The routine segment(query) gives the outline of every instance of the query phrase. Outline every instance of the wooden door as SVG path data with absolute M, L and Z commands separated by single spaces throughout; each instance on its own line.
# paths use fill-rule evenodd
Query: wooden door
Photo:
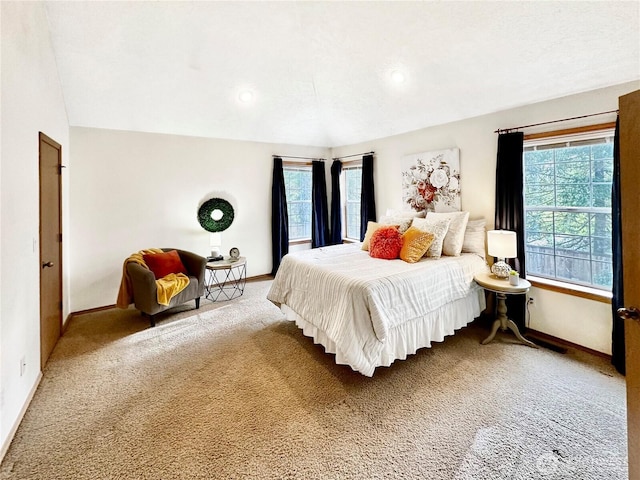
M 43 369 L 61 334 L 62 323 L 62 253 L 61 204 L 61 145 L 40 132 L 39 144 L 40 186 L 40 306 L 41 369 Z
M 640 249 L 636 246 L 640 236 L 640 194 L 638 190 L 640 179 L 640 90 L 624 96 L 619 98 L 620 138 L 620 184 L 621 196 L 624 299 L 626 308 L 635 307 L 640 310 Z M 629 318 L 635 315 L 628 315 L 625 321 L 626 372 L 627 394 L 629 472 L 629 480 L 640 480 L 640 319 Z

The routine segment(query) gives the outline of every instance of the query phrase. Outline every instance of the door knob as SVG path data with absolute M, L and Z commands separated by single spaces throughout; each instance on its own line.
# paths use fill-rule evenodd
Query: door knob
M 629 319 L 633 320 L 640 321 L 640 311 L 635 307 L 632 306 L 628 308 L 619 308 L 617 311 L 618 316 L 624 319 Z
M 54 266 L 53 262 L 49 261 L 50 262 L 43 263 L 42 266 L 43 269 L 47 267 L 52 267 Z

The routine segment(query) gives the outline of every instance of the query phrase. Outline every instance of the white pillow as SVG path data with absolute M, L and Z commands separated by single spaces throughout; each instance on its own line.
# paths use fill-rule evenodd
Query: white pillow
M 477 254 L 484 259 L 486 257 L 485 240 L 486 233 L 485 231 L 486 221 L 483 217 L 479 219 L 469 220 L 465 232 L 462 252 Z
M 426 218 L 439 219 L 443 219 L 447 218 L 451 220 L 448 231 L 444 240 L 442 251 L 443 254 L 449 256 L 459 256 L 461 253 L 464 241 L 464 236 L 469 217 L 469 212 L 449 212 L 443 213 L 429 212 Z
M 413 217 L 392 216 L 388 216 L 384 215 L 379 219 L 378 223 L 384 225 L 399 225 L 398 229 L 401 234 L 405 232 L 412 225 Z
M 443 243 L 451 222 L 451 218 L 434 219 L 428 214 L 426 218 L 414 218 L 412 225 L 421 230 L 429 232 L 434 235 L 434 240 L 424 256 L 434 258 L 440 258 L 442 254 Z
M 405 217 L 416 218 L 414 217 L 424 218 L 426 215 L 426 210 L 419 211 L 411 210 L 405 210 L 387 209 L 386 216 L 397 217 Z

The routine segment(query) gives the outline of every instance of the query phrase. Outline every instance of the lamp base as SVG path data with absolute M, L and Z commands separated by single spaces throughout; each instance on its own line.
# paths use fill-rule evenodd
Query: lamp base
M 491 268 L 491 272 L 497 277 L 507 279 L 511 270 L 512 270 L 511 266 L 502 260 L 500 260 L 493 264 Z

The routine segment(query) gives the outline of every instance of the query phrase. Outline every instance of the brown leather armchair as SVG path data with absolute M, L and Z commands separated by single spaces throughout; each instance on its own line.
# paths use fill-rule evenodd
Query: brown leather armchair
M 204 294 L 205 272 L 207 259 L 196 254 L 179 249 L 163 248 L 164 251 L 176 250 L 188 273 L 189 283 L 187 287 L 171 299 L 169 306 L 162 305 L 157 302 L 157 288 L 155 275 L 150 270 L 134 262 L 127 263 L 126 268 L 131 280 L 134 305 L 144 315 L 148 316 L 152 327 L 155 326 L 155 315 L 166 310 L 191 300 L 195 300 L 196 310 L 200 305 L 200 297 Z

